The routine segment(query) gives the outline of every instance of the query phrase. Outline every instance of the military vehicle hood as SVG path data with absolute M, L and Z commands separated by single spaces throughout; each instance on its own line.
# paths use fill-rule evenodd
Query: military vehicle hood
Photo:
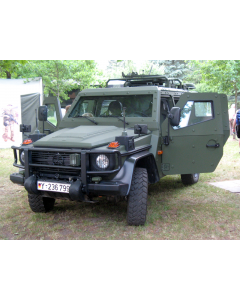
M 105 145 L 113 141 L 115 141 L 115 137 L 122 135 L 123 128 L 119 128 L 115 126 L 80 126 L 73 128 L 66 128 L 55 132 L 37 141 L 33 144 L 34 146 L 47 147 L 67 147 L 85 148 L 89 149 Z M 134 135 L 133 130 L 127 130 L 129 135 Z

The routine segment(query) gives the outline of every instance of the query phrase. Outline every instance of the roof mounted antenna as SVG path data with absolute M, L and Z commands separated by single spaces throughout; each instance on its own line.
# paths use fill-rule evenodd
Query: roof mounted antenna
M 150 75 L 152 71 L 153 66 L 152 64 L 149 74 Z
M 38 128 L 38 122 L 37 113 L 37 109 L 35 109 L 36 119 L 36 127 L 35 134 L 39 134 L 40 132 Z
M 124 125 L 124 131 L 122 132 L 122 136 L 127 136 L 127 132 L 125 126 L 126 126 L 125 117 L 125 113 L 126 107 L 123 107 L 123 111 Z

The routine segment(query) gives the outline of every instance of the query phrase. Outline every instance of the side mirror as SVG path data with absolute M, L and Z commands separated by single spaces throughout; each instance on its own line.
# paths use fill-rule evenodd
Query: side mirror
M 47 106 L 40 106 L 38 110 L 38 120 L 41 121 L 47 121 Z
M 20 132 L 24 132 L 22 133 L 27 132 L 31 132 L 31 125 L 28 125 L 20 124 Z
M 173 126 L 178 126 L 180 122 L 180 119 L 181 111 L 179 107 L 172 107 L 172 110 L 171 108 L 170 112 L 169 116 L 168 116 L 170 120 L 170 124 Z
M 148 132 L 148 126 L 144 124 L 137 124 L 135 125 L 134 126 L 134 134 L 147 134 Z

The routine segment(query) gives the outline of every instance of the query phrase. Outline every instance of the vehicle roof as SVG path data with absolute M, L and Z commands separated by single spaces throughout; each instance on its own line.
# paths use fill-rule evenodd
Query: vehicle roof
M 86 89 L 80 92 L 81 96 L 85 95 L 89 95 L 92 94 L 97 95 L 95 94 L 101 95 L 105 94 L 110 95 L 115 93 L 120 94 L 122 94 L 130 92 L 152 92 L 156 91 L 165 92 L 165 91 L 172 92 L 189 92 L 189 91 L 181 89 L 167 87 L 151 86 L 140 86 L 136 87 L 131 87 L 111 88 L 102 88 L 90 89 Z

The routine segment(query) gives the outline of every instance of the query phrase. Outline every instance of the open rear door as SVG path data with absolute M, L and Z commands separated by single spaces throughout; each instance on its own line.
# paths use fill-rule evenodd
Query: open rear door
M 37 110 L 40 105 L 40 93 L 32 93 L 34 94 L 21 95 L 21 108 L 22 124 L 29 125 L 31 125 L 31 133 L 33 134 L 37 128 L 37 120 L 36 122 L 37 116 Z M 23 142 L 26 138 L 26 136 L 23 132 L 22 134 L 22 140 Z
M 162 157 L 162 171 L 164 175 L 177 174 L 187 174 L 213 172 L 217 166 L 223 154 L 223 147 L 229 136 L 229 128 L 227 98 L 225 94 L 206 93 L 185 93 L 179 99 L 177 106 L 181 108 L 181 116 L 179 126 L 169 126 L 169 145 L 162 145 L 163 154 Z M 168 132 L 168 118 L 162 124 L 162 137 L 166 136 Z

